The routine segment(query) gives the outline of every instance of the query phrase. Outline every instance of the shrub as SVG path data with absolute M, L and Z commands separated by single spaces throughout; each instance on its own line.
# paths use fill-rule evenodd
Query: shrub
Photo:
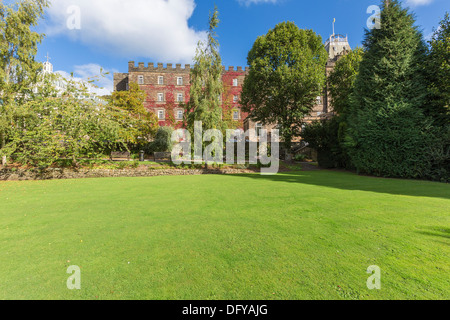
M 173 128 L 169 127 L 160 127 L 157 131 L 155 138 L 153 142 L 149 143 L 145 151 L 149 153 L 156 152 L 171 152 L 172 150 L 173 144 L 171 140 L 172 132 L 174 131 Z
M 344 154 L 338 137 L 339 127 L 339 122 L 337 116 L 329 120 L 316 121 L 305 126 L 301 135 L 304 140 L 309 143 L 309 146 L 317 151 L 318 161 L 319 165 L 324 168 L 332 168 L 345 166 L 344 159 Z
M 301 162 L 305 160 L 307 156 L 304 154 L 296 154 L 294 158 L 295 161 L 297 161 Z

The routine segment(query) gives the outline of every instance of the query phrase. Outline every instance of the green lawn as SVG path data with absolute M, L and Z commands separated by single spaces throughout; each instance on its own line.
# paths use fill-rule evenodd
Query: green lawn
M 432 182 L 374 178 L 333 171 L 285 172 L 276 176 L 246 175 L 214 175 L 15 182 L 0 182 L 0 299 L 450 299 L 450 185 Z M 366 285 L 367 267 L 374 264 L 381 268 L 381 290 L 369 290 Z M 71 264 L 81 267 L 81 290 L 68 290 L 66 270 Z

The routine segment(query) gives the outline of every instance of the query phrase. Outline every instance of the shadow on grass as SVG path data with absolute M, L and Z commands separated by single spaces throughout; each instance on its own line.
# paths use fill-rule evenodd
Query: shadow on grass
M 261 180 L 266 180 L 282 182 L 306 184 L 348 190 L 352 190 L 365 191 L 398 195 L 450 199 L 450 185 L 445 183 L 417 180 L 382 178 L 362 176 L 349 172 L 341 172 L 329 170 L 321 170 L 319 171 L 309 171 L 287 172 L 280 173 L 276 175 L 242 174 L 236 175 L 240 177 Z
M 450 228 L 442 227 L 424 227 L 425 230 L 417 231 L 419 233 L 425 235 L 442 238 L 449 239 L 450 239 Z

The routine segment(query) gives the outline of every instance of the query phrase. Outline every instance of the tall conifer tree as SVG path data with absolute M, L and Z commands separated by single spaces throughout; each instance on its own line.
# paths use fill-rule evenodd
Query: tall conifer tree
M 426 48 L 421 35 L 414 23 L 414 17 L 395 0 L 385 0 L 381 14 L 381 28 L 367 31 L 364 42 L 365 54 L 361 62 L 352 97 L 351 110 L 348 120 L 348 129 L 346 138 L 349 156 L 358 171 L 381 176 L 412 177 L 424 177 L 430 165 L 425 151 L 431 143 L 430 124 L 423 112 L 427 92 L 423 65 L 426 55 Z

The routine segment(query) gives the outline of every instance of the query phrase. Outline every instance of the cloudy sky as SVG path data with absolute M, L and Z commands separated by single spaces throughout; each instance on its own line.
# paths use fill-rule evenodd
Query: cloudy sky
M 142 62 L 185 63 L 191 63 L 198 40 L 204 39 L 207 26 L 209 12 L 214 8 L 214 2 L 210 0 L 51 0 L 52 4 L 46 13 L 45 19 L 39 26 L 39 30 L 47 35 L 40 47 L 37 59 L 43 62 L 48 52 L 55 69 L 66 75 L 73 71 L 75 76 L 84 79 L 99 73 L 101 67 L 111 74 L 105 77 L 100 84 L 105 88 L 101 93 L 107 93 L 112 90 L 112 72 L 127 72 L 128 61 Z M 220 15 L 221 22 L 217 31 L 220 41 L 223 64 L 227 66 L 245 66 L 247 54 L 257 36 L 264 34 L 278 23 L 284 21 L 293 21 L 301 28 L 313 29 L 325 39 L 332 33 L 332 20 L 336 17 L 336 33 L 348 35 L 352 47 L 360 46 L 368 18 L 367 9 L 370 5 L 379 4 L 380 0 L 216 0 Z M 425 36 L 429 35 L 442 17 L 445 11 L 450 11 L 450 0 L 405 0 L 403 4 L 416 13 L 417 21 Z

